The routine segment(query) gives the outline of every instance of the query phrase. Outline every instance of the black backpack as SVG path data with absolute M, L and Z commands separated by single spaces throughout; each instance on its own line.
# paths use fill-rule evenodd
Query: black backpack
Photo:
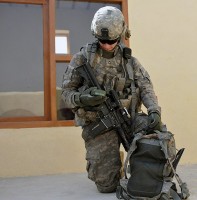
M 156 131 L 152 134 L 146 135 L 145 131 L 136 134 L 127 155 L 124 166 L 124 177 L 120 181 L 120 186 L 117 187 L 116 195 L 118 199 L 133 200 L 131 199 L 140 200 L 171 200 L 169 199 L 178 200 L 187 199 L 189 196 L 189 191 L 187 187 L 187 184 L 182 182 L 182 181 L 176 172 L 176 168 L 184 149 L 179 150 L 177 154 L 176 153 L 175 141 L 173 135 L 169 131 L 163 132 Z M 178 193 L 175 182 L 173 182 L 173 177 L 175 177 L 180 187 L 181 191 L 182 192 Z

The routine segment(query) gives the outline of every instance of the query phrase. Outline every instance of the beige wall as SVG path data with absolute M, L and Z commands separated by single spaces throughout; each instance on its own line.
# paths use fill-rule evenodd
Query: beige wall
M 197 133 L 196 111 L 197 94 L 196 90 L 197 82 L 197 38 L 197 0 L 147 0 L 128 0 L 129 4 L 129 25 L 132 31 L 131 46 L 133 50 L 133 55 L 137 57 L 149 72 L 154 83 L 154 85 L 162 110 L 162 115 L 163 121 L 167 124 L 169 129 L 175 134 L 177 144 L 177 148 L 186 147 L 186 151 L 181 162 L 183 164 L 197 163 L 196 151 Z M 61 127 L 58 128 L 8 129 L 0 129 L 0 177 L 24 176 L 63 173 L 68 172 L 85 172 L 85 153 L 83 141 L 81 138 L 81 129 L 74 127 Z
M 71 172 L 84 172 L 86 163 L 85 162 L 85 157 L 84 146 L 83 142 L 81 138 L 81 128 L 71 127 L 60 127 L 58 128 L 43 128 L 13 129 L 15 130 L 7 129 L 0 129 L 0 177 L 25 176 L 30 176 L 48 174 L 53 174 Z
M 181 163 L 197 163 L 196 149 L 197 137 L 197 82 L 197 0 L 147 0 L 129 0 L 129 18 L 130 22 L 129 26 L 132 32 L 131 45 L 133 53 L 150 73 L 158 98 L 160 105 L 162 108 L 162 119 L 167 125 L 169 130 L 174 132 L 178 148 L 185 146 L 186 150 Z

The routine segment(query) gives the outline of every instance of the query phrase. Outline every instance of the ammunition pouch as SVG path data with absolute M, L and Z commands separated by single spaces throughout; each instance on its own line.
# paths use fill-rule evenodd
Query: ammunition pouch
M 129 95 L 128 99 L 120 99 L 120 101 L 123 107 L 125 107 L 128 111 L 129 109 L 131 104 L 132 98 L 132 97 L 133 96 Z
M 86 141 L 91 140 L 89 139 L 93 139 L 99 135 L 100 135 L 112 129 L 114 126 L 110 118 L 111 117 L 107 117 L 102 119 L 98 119 L 95 121 L 90 123 L 90 124 L 83 126 L 82 138 Z

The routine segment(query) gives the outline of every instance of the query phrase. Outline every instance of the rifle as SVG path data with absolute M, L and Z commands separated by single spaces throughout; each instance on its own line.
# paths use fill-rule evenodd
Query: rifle
M 106 94 L 107 98 L 106 99 L 102 104 L 97 107 L 92 108 L 98 111 L 98 116 L 100 117 L 96 121 L 91 123 L 88 127 L 88 131 L 92 132 L 91 133 L 91 137 L 95 138 L 96 136 L 101 134 L 109 130 L 114 129 L 116 130 L 120 140 L 126 152 L 128 152 L 132 139 L 133 139 L 131 125 L 131 117 L 126 108 L 124 107 L 119 99 L 118 95 L 116 91 L 112 89 Z M 82 78 L 83 77 L 87 82 L 89 87 L 96 87 L 101 90 L 102 89 L 97 80 L 91 67 L 89 63 L 87 61 L 87 63 L 76 68 L 76 70 Z

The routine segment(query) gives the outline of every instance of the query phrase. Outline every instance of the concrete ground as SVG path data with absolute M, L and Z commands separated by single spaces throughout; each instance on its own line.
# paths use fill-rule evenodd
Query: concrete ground
M 116 198 L 115 193 L 107 194 L 102 194 L 98 192 L 93 182 L 88 179 L 86 173 L 82 174 L 64 174 L 43 176 L 33 177 L 6 178 L 0 178 L 0 200 L 80 200 L 115 200 Z M 197 165 L 184 165 L 178 167 L 178 172 L 183 181 L 186 181 L 189 187 L 191 195 L 188 200 L 197 200 Z

